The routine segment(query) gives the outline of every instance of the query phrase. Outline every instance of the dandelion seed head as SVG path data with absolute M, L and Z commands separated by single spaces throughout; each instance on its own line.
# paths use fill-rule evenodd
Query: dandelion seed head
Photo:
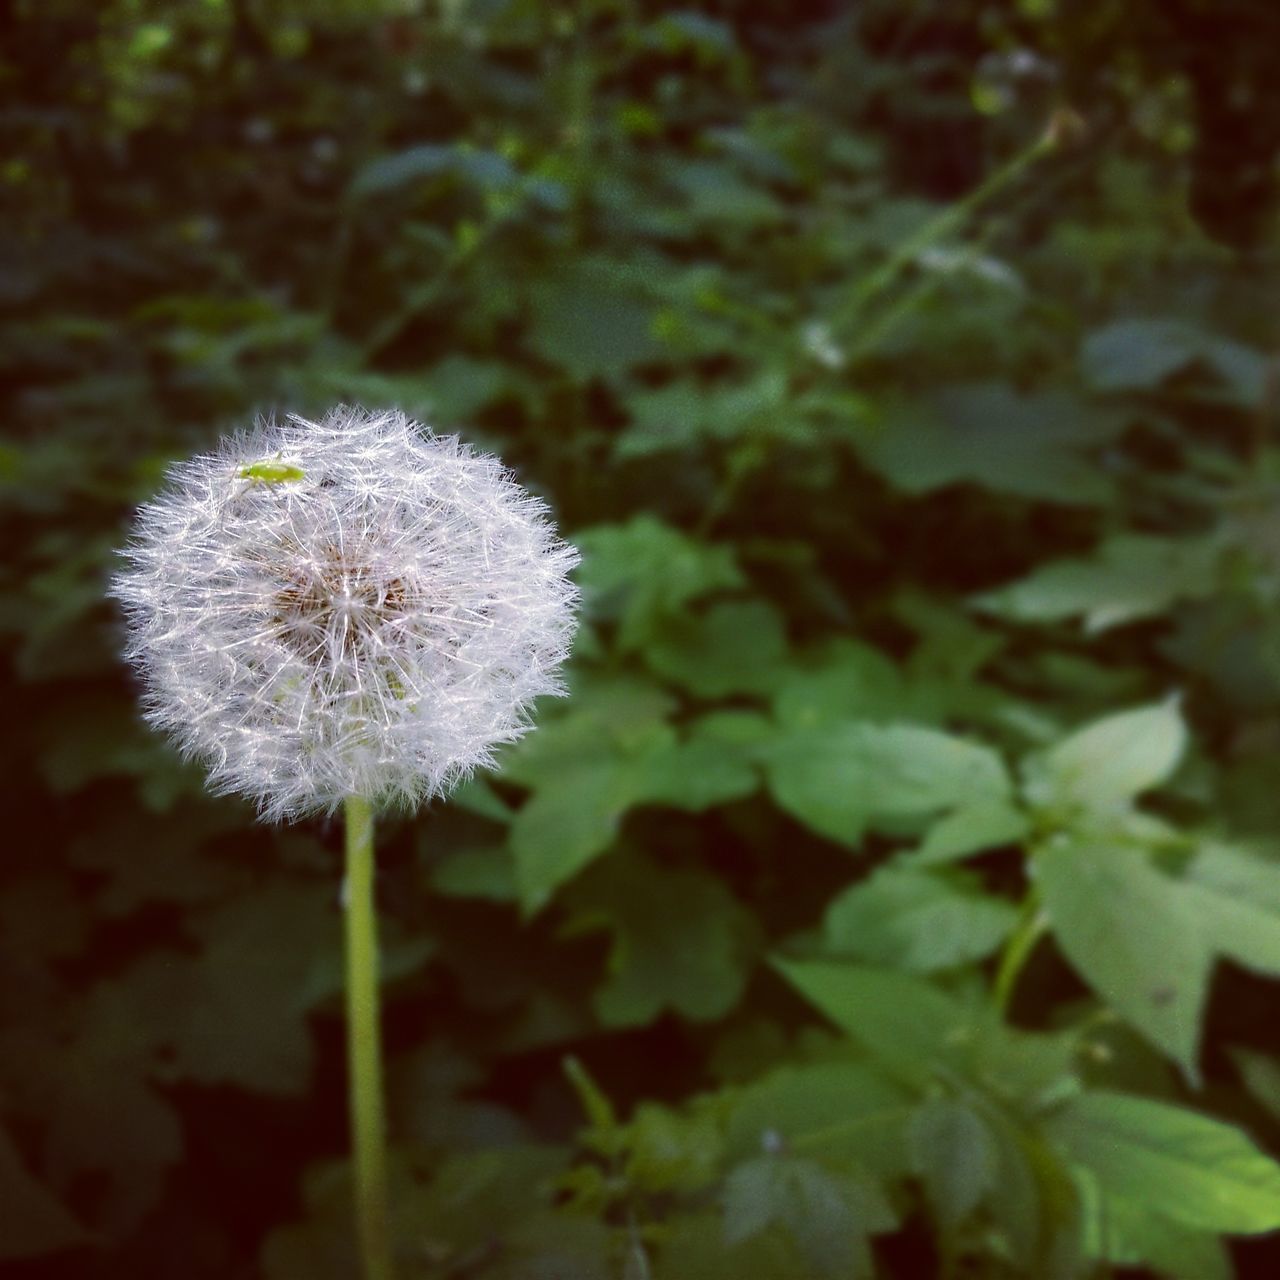
M 338 408 L 317 423 L 295 417 L 226 439 L 216 451 L 175 465 L 161 494 L 142 507 L 111 592 L 124 606 L 129 635 L 126 653 L 141 676 L 146 718 L 207 767 L 214 791 L 248 795 L 269 820 L 333 811 L 350 795 L 409 810 L 452 787 L 526 730 L 534 698 L 562 691 L 557 674 L 574 636 L 577 592 L 567 576 L 579 557 L 556 534 L 542 502 L 518 486 L 498 460 L 419 427 L 403 415 Z

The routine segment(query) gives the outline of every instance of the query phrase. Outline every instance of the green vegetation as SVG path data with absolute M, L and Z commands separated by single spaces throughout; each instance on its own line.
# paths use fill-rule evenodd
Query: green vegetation
M 261 827 L 240 803 L 206 797 L 201 778 L 140 724 L 104 585 L 130 513 L 168 463 L 263 413 L 393 405 L 498 453 L 550 501 L 583 556 L 584 623 L 566 699 L 542 707 L 539 729 L 447 804 L 379 828 L 378 869 L 396 1251 L 402 1280 L 851 1280 L 860 1277 L 1083 1278 L 1128 1268 L 1190 1280 L 1276 1272 L 1280 1185 L 1280 383 L 1275 362 L 1275 163 L 1277 17 L 1270 4 L 821 3 L 445 0 L 14 0 L 2 77 L 6 416 L 3 600 L 10 831 L 0 897 L 0 1260 L 16 1279 L 355 1280 L 344 1099 L 340 826 Z M 285 485 L 296 468 L 265 458 L 247 479 Z

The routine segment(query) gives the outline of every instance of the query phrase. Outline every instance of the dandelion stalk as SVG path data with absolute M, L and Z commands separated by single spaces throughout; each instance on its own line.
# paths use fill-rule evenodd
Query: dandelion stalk
M 389 1225 L 379 1009 L 379 981 L 376 909 L 374 899 L 373 809 L 367 800 L 351 796 L 346 802 L 346 870 L 345 913 L 348 1085 L 354 1168 L 354 1188 L 357 1235 L 365 1280 L 392 1280 L 393 1272 Z

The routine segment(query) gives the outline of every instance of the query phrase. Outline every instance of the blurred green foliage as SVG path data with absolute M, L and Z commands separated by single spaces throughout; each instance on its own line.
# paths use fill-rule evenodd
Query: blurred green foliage
M 103 586 L 130 512 L 176 458 L 258 413 L 391 404 L 496 450 L 549 498 L 582 553 L 586 620 L 566 701 L 543 708 L 540 728 L 447 804 L 379 833 L 396 1211 L 403 1275 L 441 1280 L 837 1280 L 863 1276 L 1084 1277 L 1130 1266 L 1186 1280 L 1275 1272 L 1274 1246 L 1227 1241 L 1280 1228 L 1280 1136 L 1280 448 L 1276 444 L 1274 155 L 1276 13 L 1267 4 L 839 3 L 468 0 L 12 0 L 1 72 L 5 395 L 3 629 L 9 832 L 0 901 L 0 1255 L 12 1276 L 352 1280 L 341 1044 L 337 832 L 321 825 L 263 830 L 140 727 Z M 1053 110 L 1070 101 L 1085 119 L 1036 151 Z

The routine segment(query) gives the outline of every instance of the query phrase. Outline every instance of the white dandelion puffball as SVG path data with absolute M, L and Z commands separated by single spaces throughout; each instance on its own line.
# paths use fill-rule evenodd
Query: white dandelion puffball
M 142 676 L 146 718 L 207 766 L 214 791 L 244 793 L 272 820 L 334 810 L 350 795 L 408 809 L 446 791 L 527 729 L 530 704 L 538 695 L 562 692 L 556 675 L 573 639 L 577 591 L 568 578 L 578 552 L 558 538 L 541 501 L 521 489 L 496 458 L 474 452 L 452 436 L 435 436 L 397 412 L 374 414 L 338 407 L 317 424 L 297 417 L 226 439 L 216 451 L 175 465 L 161 494 L 142 507 L 112 593 L 124 606 L 130 634 L 126 653 Z

